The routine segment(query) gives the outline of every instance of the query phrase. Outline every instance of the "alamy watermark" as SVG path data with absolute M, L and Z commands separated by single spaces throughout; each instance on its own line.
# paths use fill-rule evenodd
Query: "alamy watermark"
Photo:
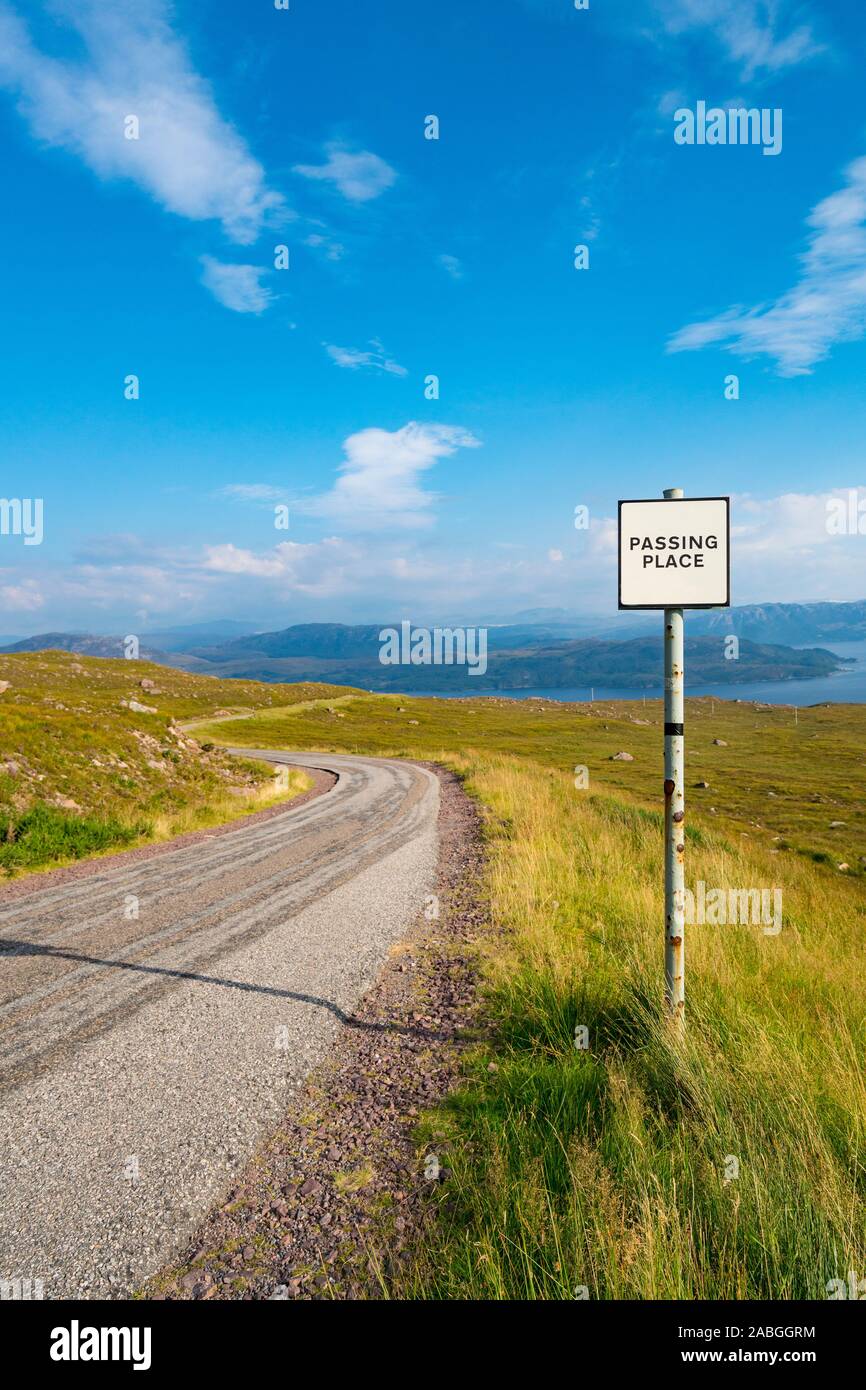
M 148 1327 L 110 1326 L 83 1326 L 74 1318 L 69 1326 L 56 1326 L 51 1333 L 50 1360 L 57 1362 L 83 1361 L 130 1362 L 134 1371 L 150 1369 L 151 1362 L 152 1329 Z
M 826 499 L 826 531 L 831 536 L 845 535 L 854 536 L 858 535 L 866 536 L 866 490 L 852 488 L 847 490 L 844 496 L 834 496 Z
M 827 1294 L 829 1300 L 834 1301 L 849 1299 L 859 1301 L 866 1301 L 866 1279 L 862 1279 L 856 1270 L 848 1270 L 847 1279 L 835 1278 L 828 1281 L 825 1286 Z
M 0 1301 L 43 1301 L 45 1296 L 43 1279 L 17 1276 L 10 1278 L 0 1278 Z
M 778 935 L 782 928 L 782 890 L 778 888 L 708 888 L 705 882 L 697 881 L 694 892 L 684 889 L 684 919 L 687 925 L 722 925 L 761 926 L 765 935 Z
M 764 156 L 775 156 L 781 152 L 783 137 L 783 113 L 781 108 L 773 108 L 707 107 L 706 101 L 698 100 L 695 110 L 681 107 L 674 112 L 674 141 L 680 145 L 762 145 Z
M 26 545 L 40 545 L 43 540 L 43 498 L 0 498 L 0 536 L 22 536 Z
M 403 621 L 399 628 L 383 628 L 379 634 L 379 659 L 382 665 L 466 665 L 469 675 L 483 675 L 487 669 L 487 628 L 429 628 L 413 627 L 409 621 Z

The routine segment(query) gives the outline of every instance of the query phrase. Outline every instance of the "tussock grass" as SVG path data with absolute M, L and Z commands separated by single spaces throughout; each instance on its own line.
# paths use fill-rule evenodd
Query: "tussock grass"
M 183 834 L 224 824 L 300 795 L 312 785 L 311 779 L 301 769 L 291 769 L 283 786 L 277 788 L 272 780 L 231 793 L 221 792 L 201 802 L 162 812 L 149 819 L 120 816 L 77 815 L 40 802 L 19 815 L 0 812 L 0 871 L 10 878 L 23 872 L 54 868 L 83 858 L 112 853 L 141 844 L 167 841 Z
M 486 1004 L 495 1043 L 478 1051 L 463 1089 L 426 1123 L 425 1147 L 445 1135 L 453 1178 L 441 1190 L 442 1218 L 407 1291 L 414 1297 L 474 1299 L 572 1298 L 582 1285 L 592 1298 L 759 1299 L 823 1297 L 826 1280 L 866 1266 L 864 1087 L 862 1061 L 866 1031 L 866 984 L 862 970 L 866 909 L 857 881 L 834 878 L 803 860 L 744 850 L 709 832 L 689 849 L 689 876 L 711 884 L 784 887 L 784 926 L 778 937 L 741 926 L 687 927 L 688 1035 L 682 1044 L 671 1037 L 660 1011 L 663 953 L 660 829 L 653 816 L 610 797 L 577 791 L 562 774 L 508 758 L 492 758 L 475 765 L 468 785 L 489 809 L 489 905 L 502 933 L 484 946 Z M 588 1029 L 588 1050 L 576 1047 L 575 1028 Z
M 8 873 L 46 863 L 78 859 L 114 848 L 127 846 L 139 837 L 148 833 L 148 823 L 126 824 L 114 817 L 75 816 L 44 804 L 38 804 L 21 815 L 0 814 L 0 867 Z
M 234 793 L 224 793 L 210 797 L 205 803 L 158 815 L 152 820 L 147 839 L 155 841 L 171 839 L 182 834 L 219 825 L 254 813 L 302 794 L 312 786 L 312 780 L 302 769 L 290 769 L 283 786 L 277 787 L 272 779 Z

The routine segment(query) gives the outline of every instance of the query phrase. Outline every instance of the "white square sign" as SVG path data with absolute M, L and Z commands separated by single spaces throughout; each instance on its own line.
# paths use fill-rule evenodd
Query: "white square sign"
M 619 501 L 619 609 L 704 608 L 730 606 L 729 497 Z

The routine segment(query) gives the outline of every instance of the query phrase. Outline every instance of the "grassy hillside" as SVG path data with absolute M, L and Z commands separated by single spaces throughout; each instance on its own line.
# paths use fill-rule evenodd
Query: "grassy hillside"
M 660 701 L 570 704 L 538 700 L 515 701 L 499 697 L 446 701 L 381 695 L 350 698 L 332 713 L 326 703 L 309 710 L 274 707 L 250 720 L 200 728 L 197 735 L 239 745 L 309 748 L 427 758 L 507 752 L 568 774 L 579 764 L 588 768 L 590 787 L 608 789 L 657 808 L 662 802 L 662 709 Z M 863 874 L 866 863 L 866 706 L 825 705 L 802 710 L 706 698 L 686 700 L 687 756 L 687 800 L 690 820 L 727 826 L 734 835 L 825 858 L 833 866 L 847 862 L 849 874 Z M 620 751 L 632 754 L 633 762 L 611 761 Z
M 43 652 L 0 657 L 0 877 L 224 821 L 275 799 L 273 771 L 260 763 L 234 759 L 185 732 L 178 721 L 345 694 L 343 690 L 321 685 L 269 686 L 199 677 L 138 661 L 90 659 L 63 652 Z M 308 784 L 299 772 L 279 795 L 294 795 Z
M 442 1211 L 430 1239 L 392 1291 L 399 1297 L 442 1299 L 705 1298 L 824 1298 L 827 1281 L 866 1268 L 866 1094 L 862 1065 L 866 1040 L 866 895 L 863 877 L 866 708 L 853 706 L 793 711 L 702 700 L 688 702 L 687 880 L 727 889 L 782 889 L 782 928 L 776 935 L 756 926 L 687 925 L 687 1037 L 678 1043 L 661 1017 L 663 929 L 660 708 L 638 702 L 592 709 L 497 701 L 440 702 L 369 696 L 301 711 L 274 709 L 212 731 L 231 741 L 437 757 L 456 768 L 485 809 L 490 865 L 484 891 L 498 932 L 480 944 L 488 1032 L 473 1051 L 462 1086 L 446 1105 L 423 1118 L 418 1157 L 435 1151 L 451 1175 L 434 1193 Z M 575 787 L 573 768 L 589 766 L 589 788 Z M 620 749 L 633 753 L 633 763 L 609 761 Z

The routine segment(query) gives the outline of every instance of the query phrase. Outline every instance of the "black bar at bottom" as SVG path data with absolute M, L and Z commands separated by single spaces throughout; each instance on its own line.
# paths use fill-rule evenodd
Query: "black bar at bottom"
M 163 1384 L 172 1367 L 194 1375 L 198 1385 L 210 1371 L 249 1372 L 249 1346 L 255 1338 L 257 1365 L 275 1372 L 285 1367 L 285 1310 L 271 1310 L 266 1302 L 210 1302 L 195 1311 L 184 1301 L 39 1302 L 19 1301 L 2 1325 L 7 1342 L 13 1339 L 26 1373 L 40 1368 L 48 1385 L 54 1372 L 64 1388 L 80 1374 L 92 1390 L 102 1372 L 117 1387 L 127 1374 L 135 1390 L 149 1383 L 145 1375 L 133 1380 L 137 1365 Z M 562 1325 L 554 1301 L 539 1303 L 534 1315 L 529 1304 L 507 1305 L 502 1323 L 493 1303 L 452 1305 L 455 1325 L 463 1315 L 474 1329 L 482 1318 L 505 1335 L 521 1306 L 530 1326 L 572 1329 L 578 1316 L 588 1334 L 617 1340 L 614 1356 L 616 1365 L 631 1370 L 681 1368 L 686 1362 L 731 1364 L 763 1362 L 768 1368 L 803 1363 L 822 1371 L 822 1382 L 849 1369 L 854 1355 L 862 1354 L 862 1318 L 828 1307 L 833 1298 L 812 1301 L 681 1302 L 562 1300 Z M 379 1302 L 361 1300 L 343 1303 L 322 1300 L 316 1309 L 305 1302 L 292 1311 L 293 1325 L 332 1331 L 410 1326 L 434 1329 L 441 1326 L 442 1311 L 428 1302 L 402 1305 L 395 1300 Z M 125 1344 L 99 1338 L 100 1361 L 63 1361 L 52 1356 L 81 1350 L 82 1335 L 95 1329 L 139 1329 L 124 1360 Z M 357 1364 L 356 1340 L 344 1363 L 338 1345 L 329 1354 L 329 1365 L 350 1369 Z M 816 1293 L 822 1290 L 824 1271 L 815 1275 Z M 137 1362 L 132 1360 L 131 1347 L 147 1354 Z

